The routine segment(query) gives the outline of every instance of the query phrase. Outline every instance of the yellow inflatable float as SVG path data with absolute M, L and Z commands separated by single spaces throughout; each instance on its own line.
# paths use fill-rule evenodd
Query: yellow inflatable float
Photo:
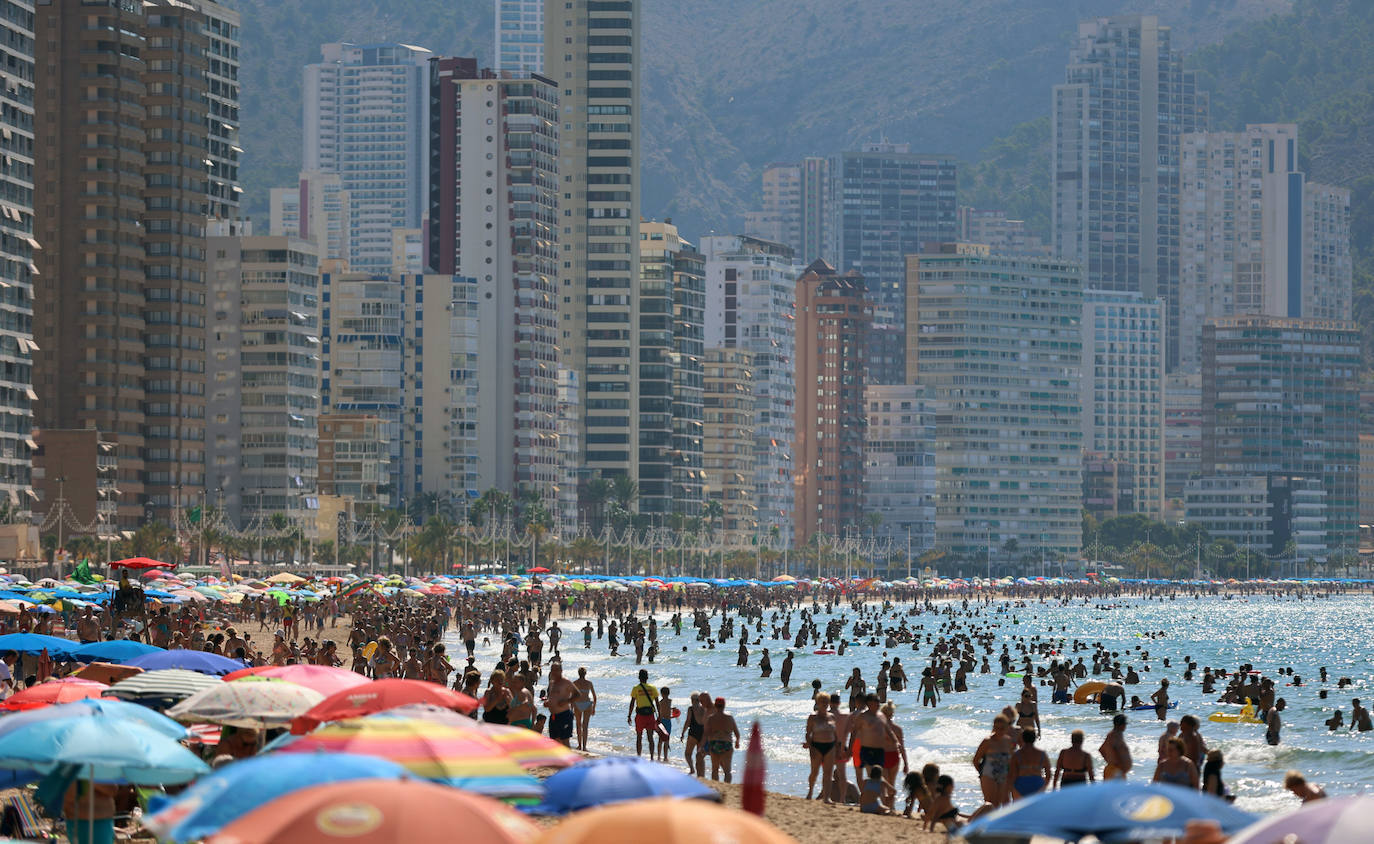
M 1075 704 L 1085 704 L 1090 702 L 1088 698 L 1099 693 L 1106 687 L 1106 683 L 1099 681 L 1090 681 L 1082 684 L 1074 691 L 1073 699 Z
M 1230 723 L 1261 724 L 1265 722 L 1257 718 L 1255 708 L 1248 697 L 1245 704 L 1238 714 L 1215 712 L 1208 716 L 1209 721 L 1217 723 Z

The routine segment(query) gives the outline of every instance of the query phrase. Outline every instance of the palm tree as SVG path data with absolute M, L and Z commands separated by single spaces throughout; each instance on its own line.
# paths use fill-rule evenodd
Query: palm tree
M 604 546 L 600 543 L 588 536 L 578 536 L 568 547 L 568 555 L 580 570 L 590 568 L 592 562 L 603 558 Z
M 611 483 L 604 478 L 598 477 L 590 480 L 584 485 L 582 493 L 582 503 L 584 510 L 582 516 L 583 520 L 591 525 L 593 532 L 598 533 L 603 529 L 606 517 L 606 504 L 610 500 L 612 492 Z
M 639 493 L 637 482 L 627 475 L 621 474 L 614 477 L 611 483 L 612 488 L 611 493 L 617 505 L 623 510 L 632 512 Z

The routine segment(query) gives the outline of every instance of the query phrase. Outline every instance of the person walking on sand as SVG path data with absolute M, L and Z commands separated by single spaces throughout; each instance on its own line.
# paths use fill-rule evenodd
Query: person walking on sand
M 706 751 L 711 759 L 711 779 L 720 781 L 723 770 L 725 783 L 732 783 L 732 753 L 740 747 L 740 733 L 734 717 L 725 713 L 726 699 L 718 696 L 714 701 L 714 711 L 709 717 L 705 726 L 705 741 Z
M 654 686 L 648 684 L 648 671 L 642 668 L 638 673 L 639 682 L 631 691 L 627 724 L 633 723 L 635 735 L 637 755 L 643 755 L 644 733 L 647 731 L 653 733 L 649 738 L 649 748 L 652 759 L 654 755 L 654 735 L 663 737 L 662 728 L 657 719 L 656 706 L 658 691 Z
M 1125 714 L 1116 714 L 1113 719 L 1113 727 L 1098 749 L 1104 761 L 1103 780 L 1106 781 L 1118 778 L 1125 780 L 1134 765 L 1124 737 L 1127 721 Z
M 821 774 L 821 788 L 820 799 L 828 805 L 833 803 L 830 793 L 839 737 L 835 714 L 829 709 L 830 698 L 823 694 L 817 694 L 814 699 L 814 710 L 807 720 L 803 746 L 810 751 L 811 769 L 808 785 L 807 800 L 812 799 L 817 775 Z

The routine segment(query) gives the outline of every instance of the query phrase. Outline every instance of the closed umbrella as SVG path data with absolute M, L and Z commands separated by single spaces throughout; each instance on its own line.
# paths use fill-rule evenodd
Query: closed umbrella
M 262 729 L 284 727 L 293 719 L 319 702 L 324 697 L 319 692 L 285 681 L 265 679 L 259 681 L 222 682 L 204 689 L 167 710 L 168 716 L 184 723 L 209 723 L 230 726 Z
M 539 797 L 542 793 L 541 785 L 489 739 L 433 723 L 403 718 L 350 719 L 327 725 L 310 734 L 268 746 L 277 753 L 354 753 L 389 759 L 405 767 L 417 776 L 494 797 Z
M 292 732 L 298 734 L 307 732 L 322 723 L 359 717 L 409 704 L 428 704 L 469 713 L 476 709 L 477 701 L 469 696 L 426 681 L 401 679 L 383 679 L 352 687 L 331 695 L 292 723 Z
M 299 790 L 327 783 L 364 779 L 395 780 L 408 776 L 406 769 L 389 760 L 351 754 L 330 754 L 325 765 L 319 759 L 306 755 L 275 755 L 254 757 L 226 765 L 205 776 L 173 799 L 150 807 L 151 813 L 144 817 L 143 825 L 163 841 L 185 842 L 198 840 L 216 832 L 262 805 Z
M 545 814 L 563 814 L 606 804 L 657 797 L 720 800 L 720 794 L 691 775 L 668 766 L 639 757 L 607 757 L 584 760 L 549 777 L 545 782 L 545 797 L 535 811 Z
M 326 844 L 330 842 L 404 842 L 408 844 L 450 844 L 456 840 L 469 844 L 525 844 L 537 837 L 539 829 L 508 807 L 486 798 L 426 783 L 373 780 L 331 783 L 297 791 L 266 804 L 207 838 L 206 844 Z
M 1208 819 L 1217 821 L 1225 832 L 1237 831 L 1255 820 L 1254 816 L 1236 809 L 1226 802 L 1194 790 L 1173 785 L 1124 783 L 1118 780 L 1035 795 L 988 814 L 960 830 L 959 835 L 971 842 L 1042 835 L 1069 842 L 1092 835 L 1105 844 L 1180 837 L 1188 820 Z
M 683 801 L 669 798 L 625 802 L 575 813 L 541 835 L 536 844 L 605 844 L 609 842 L 652 842 L 656 844 L 718 844 L 722 842 L 749 842 L 753 844 L 797 844 L 795 839 L 758 817 L 741 811 L 695 801 Z
M 221 676 L 243 668 L 242 662 L 204 651 L 173 649 L 149 653 L 129 660 L 125 663 L 149 671 L 171 669 L 180 669 L 198 672 L 203 674 Z
M 106 684 L 78 678 L 66 678 L 44 682 L 18 692 L 0 703 L 0 710 L 11 711 L 20 711 L 40 708 L 62 703 L 68 703 L 88 698 L 99 698 L 108 687 Z
M 107 690 L 106 694 L 124 700 L 144 702 L 165 707 L 189 697 L 202 689 L 223 683 L 220 678 L 196 672 L 179 669 L 145 671 L 145 672 L 114 684 Z

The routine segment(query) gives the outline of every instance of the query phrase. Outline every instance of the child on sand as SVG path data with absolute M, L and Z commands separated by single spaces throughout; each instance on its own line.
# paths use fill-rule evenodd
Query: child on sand
M 884 794 L 883 772 L 881 766 L 875 765 L 867 769 L 868 779 L 864 782 L 860 800 L 862 813 L 881 814 L 887 814 L 888 810 L 883 802 Z

